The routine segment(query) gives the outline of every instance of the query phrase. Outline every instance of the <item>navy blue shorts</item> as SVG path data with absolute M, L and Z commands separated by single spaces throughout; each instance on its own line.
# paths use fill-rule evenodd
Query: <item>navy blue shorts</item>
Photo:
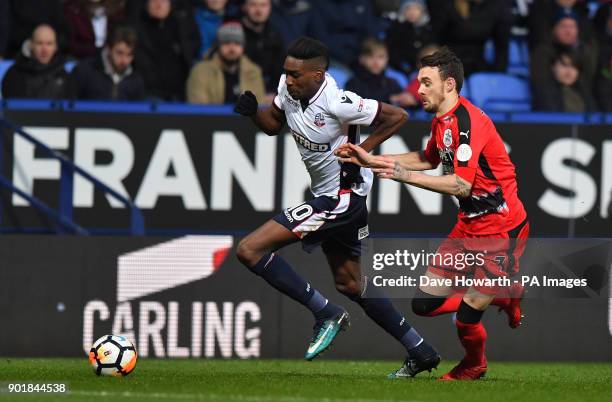
M 335 197 L 327 196 L 320 196 L 296 206 L 285 210 L 277 215 L 273 219 L 294 233 L 302 242 L 303 250 L 310 252 L 320 244 L 324 252 L 333 251 L 342 251 L 347 252 L 352 256 L 361 256 L 362 252 L 361 240 L 369 236 L 368 223 L 368 214 L 365 196 L 358 195 L 348 190 Z

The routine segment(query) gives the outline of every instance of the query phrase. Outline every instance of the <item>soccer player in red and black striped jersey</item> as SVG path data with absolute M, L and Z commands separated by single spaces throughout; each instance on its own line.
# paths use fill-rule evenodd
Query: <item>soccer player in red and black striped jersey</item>
M 335 153 L 345 162 L 352 162 L 372 169 L 381 177 L 395 180 L 433 191 L 456 196 L 459 201 L 458 221 L 448 237 L 438 248 L 438 255 L 483 252 L 484 258 L 470 267 L 461 269 L 438 262 L 428 267 L 426 277 L 439 279 L 450 278 L 455 285 L 457 277 L 483 279 L 466 290 L 455 286 L 421 286 L 412 303 L 415 314 L 431 316 L 457 311 L 456 322 L 458 335 L 466 353 L 462 361 L 440 379 L 447 380 L 473 380 L 482 377 L 488 368 L 485 353 L 486 330 L 480 321 L 485 310 L 491 304 L 498 306 L 508 314 L 509 325 L 514 328 L 521 324 L 520 300 L 524 291 L 521 285 L 502 286 L 503 281 L 484 281 L 490 279 L 510 277 L 518 273 L 519 259 L 523 253 L 529 230 L 526 212 L 518 194 L 515 170 L 499 134 L 490 118 L 466 99 L 459 95 L 463 82 L 463 67 L 461 61 L 447 47 L 423 59 L 418 78 L 420 84 L 419 91 L 425 110 L 435 114 L 432 122 L 431 137 L 424 151 L 392 155 L 372 156 L 356 145 L 346 143 Z M 441 163 L 443 167 L 443 176 L 434 176 L 418 172 L 435 168 Z

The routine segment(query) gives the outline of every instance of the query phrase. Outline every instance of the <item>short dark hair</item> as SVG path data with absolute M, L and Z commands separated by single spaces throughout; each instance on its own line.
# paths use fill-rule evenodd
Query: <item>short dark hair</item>
M 443 46 L 440 50 L 430 55 L 426 56 L 421 59 L 421 67 L 437 67 L 441 76 L 442 80 L 446 80 L 447 78 L 451 77 L 455 80 L 457 92 L 460 93 L 464 80 L 464 71 L 462 62 L 447 46 Z
M 369 56 L 373 55 L 376 50 L 383 50 L 388 54 L 388 50 L 386 44 L 382 41 L 376 38 L 371 37 L 364 40 L 362 44 L 360 52 L 360 56 Z
M 551 66 L 557 62 L 561 62 L 562 64 L 567 65 L 567 61 L 581 73 L 583 69 L 583 64 L 581 59 L 577 53 L 577 52 L 571 49 L 561 49 L 554 53 L 551 59 Z
M 325 70 L 327 70 L 329 66 L 329 51 L 327 46 L 323 43 L 313 38 L 303 36 L 300 37 L 290 44 L 287 55 L 300 60 L 306 60 L 319 58 L 323 61 Z
M 137 35 L 136 31 L 132 27 L 126 26 L 117 26 L 112 31 L 108 37 L 107 42 L 107 47 L 111 48 L 120 43 L 126 43 L 133 51 L 136 47 L 137 43 Z

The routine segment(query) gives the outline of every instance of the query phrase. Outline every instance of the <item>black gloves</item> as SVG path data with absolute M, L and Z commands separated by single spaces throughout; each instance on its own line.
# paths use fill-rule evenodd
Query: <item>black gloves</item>
M 246 90 L 243 94 L 241 94 L 234 108 L 234 112 L 235 112 L 244 116 L 251 116 L 257 113 L 258 107 L 258 102 L 255 95 L 250 91 Z

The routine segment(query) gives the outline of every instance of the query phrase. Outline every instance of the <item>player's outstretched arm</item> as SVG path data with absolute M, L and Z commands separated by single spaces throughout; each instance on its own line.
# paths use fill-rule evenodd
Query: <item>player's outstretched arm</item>
M 396 161 L 404 168 L 412 171 L 427 170 L 435 168 L 435 166 L 425 158 L 423 152 L 410 152 L 402 154 L 386 155 L 371 155 L 361 147 L 350 143 L 346 143 L 337 148 L 335 153 L 342 162 L 350 162 L 363 167 L 372 168 L 393 168 Z
M 434 169 L 437 167 L 432 164 L 429 160 L 427 160 L 423 152 L 424 151 L 411 151 L 411 152 L 400 154 L 388 154 L 383 156 L 400 163 L 403 168 L 413 171 L 418 171 Z
M 408 113 L 404 110 L 398 107 L 387 104 L 383 102 L 380 102 L 380 111 L 374 123 L 374 130 L 366 140 L 359 145 L 368 152 L 372 151 L 374 148 L 397 132 L 402 125 L 408 120 Z
M 373 170 L 380 177 L 394 180 L 439 193 L 457 196 L 459 198 L 466 198 L 470 196 L 472 184 L 456 174 L 452 174 L 440 176 L 433 176 L 426 174 L 412 171 L 403 167 L 396 161 L 393 167 L 388 166 L 383 168 L 373 168 Z
M 335 154 L 341 162 L 353 163 L 359 166 L 369 168 L 381 168 L 392 167 L 394 163 L 392 159 L 379 155 L 372 155 L 359 146 L 351 143 L 345 143 L 336 149 Z
M 286 122 L 285 113 L 275 107 L 271 107 L 266 109 L 259 109 L 257 100 L 254 94 L 250 91 L 245 91 L 239 98 L 234 108 L 234 111 L 244 116 L 249 116 L 257 126 L 268 135 L 279 135 Z

